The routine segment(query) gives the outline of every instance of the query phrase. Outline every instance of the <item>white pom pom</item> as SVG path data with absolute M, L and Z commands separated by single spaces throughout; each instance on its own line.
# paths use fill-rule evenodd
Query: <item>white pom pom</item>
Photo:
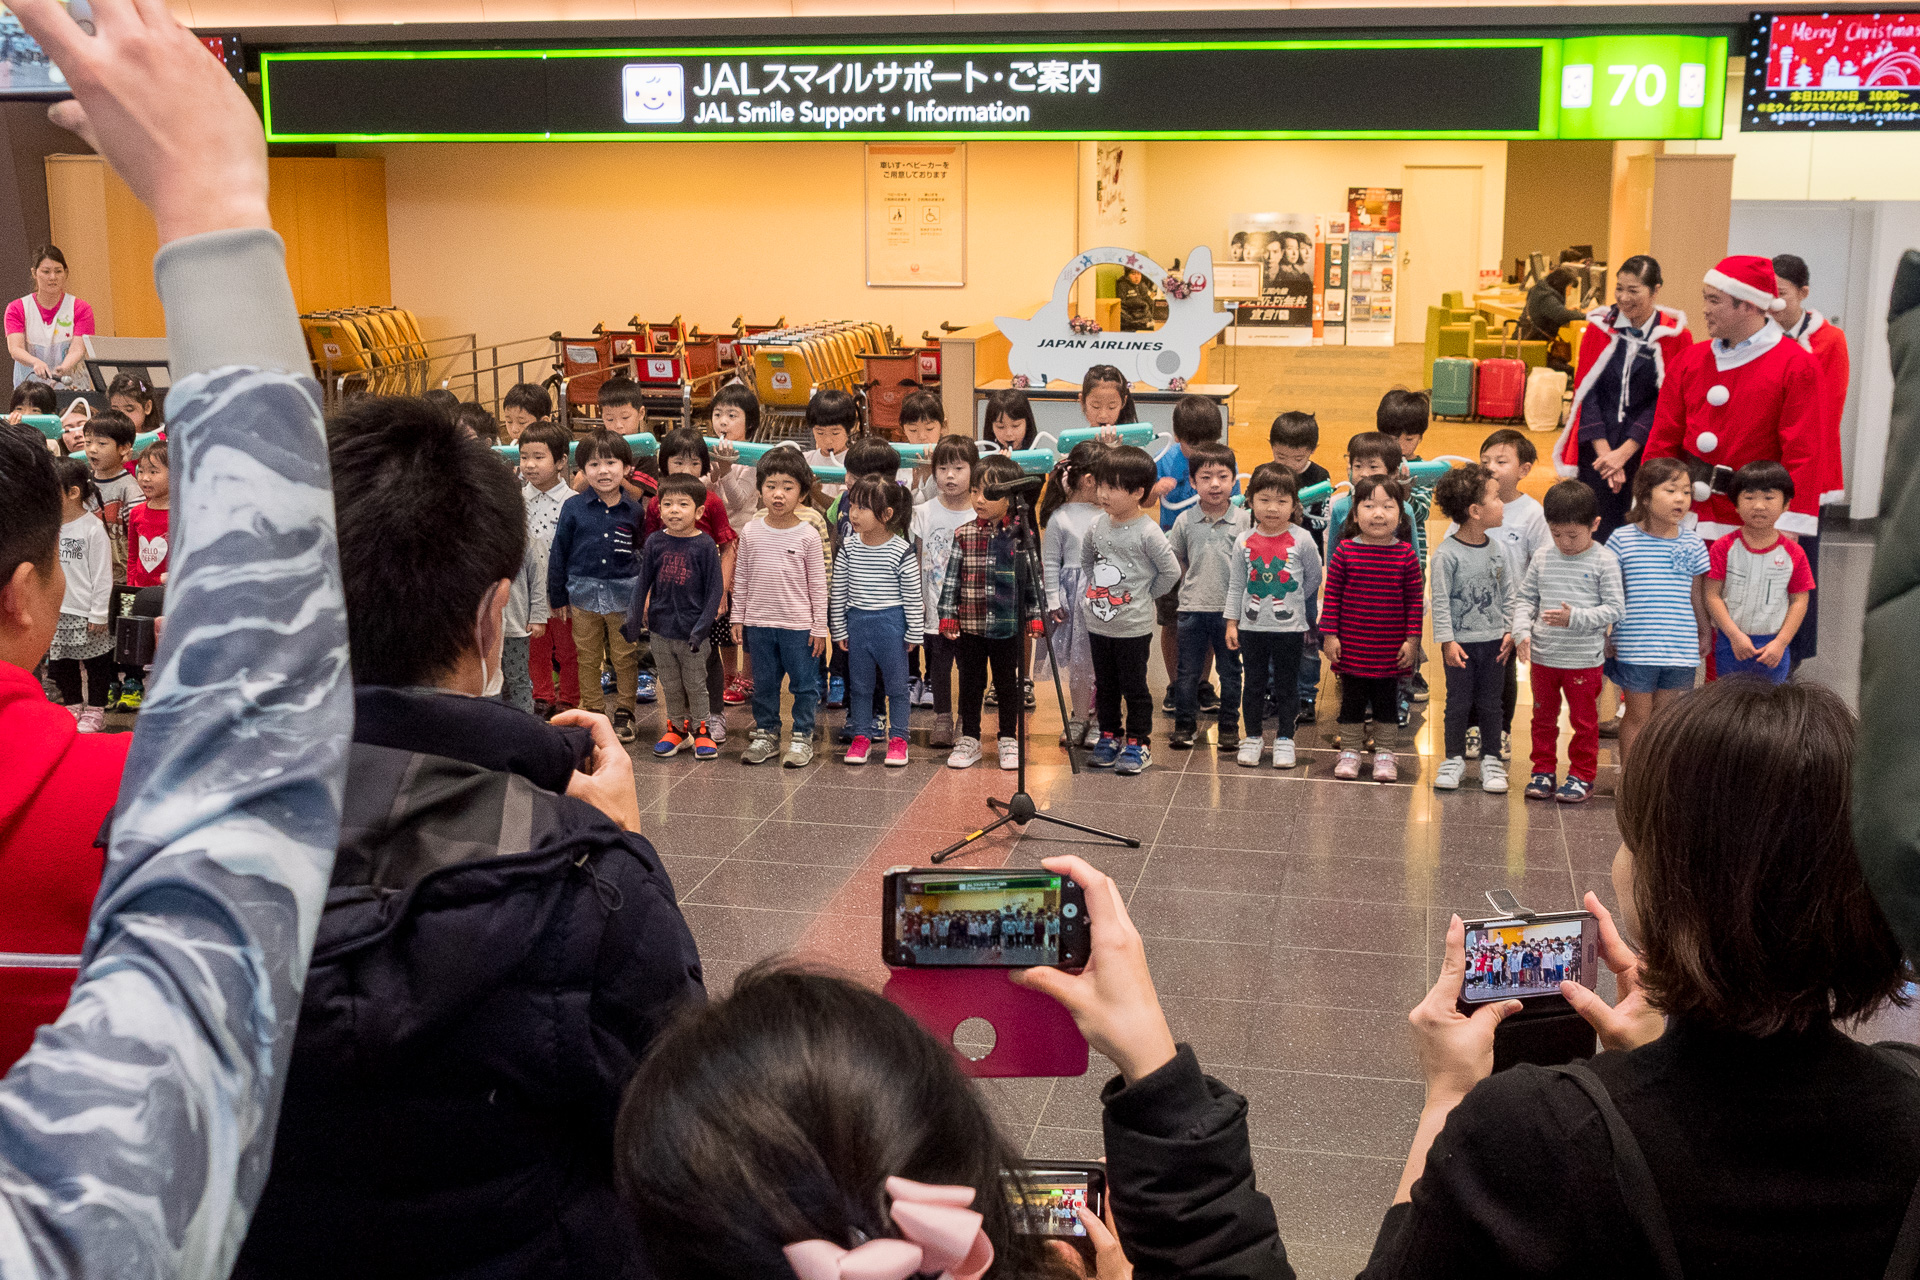
M 1730 400 L 1730 391 L 1724 384 L 1717 384 L 1710 387 L 1706 394 L 1706 399 L 1709 405 L 1716 407 L 1724 406 Z
M 1696 481 L 1693 486 L 1693 500 L 1695 504 L 1703 504 L 1710 500 L 1712 491 L 1709 483 L 1702 481 Z
M 1702 454 L 1710 454 L 1716 450 L 1719 442 L 1716 434 L 1711 432 L 1701 432 L 1696 439 L 1696 447 L 1698 452 Z

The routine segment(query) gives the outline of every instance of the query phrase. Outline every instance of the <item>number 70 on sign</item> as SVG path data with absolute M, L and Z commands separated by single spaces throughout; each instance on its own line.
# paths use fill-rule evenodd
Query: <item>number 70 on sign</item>
M 1605 74 L 1614 80 L 1608 107 L 1624 106 L 1630 93 L 1639 105 L 1651 108 L 1663 105 L 1671 88 L 1667 68 L 1659 63 L 1617 63 L 1606 65 Z M 1595 66 L 1590 63 L 1572 63 L 1562 67 L 1561 108 L 1566 109 L 1586 109 L 1593 107 Z M 1704 63 L 1684 62 L 1678 65 L 1677 107 L 1696 110 L 1705 104 L 1706 70 Z

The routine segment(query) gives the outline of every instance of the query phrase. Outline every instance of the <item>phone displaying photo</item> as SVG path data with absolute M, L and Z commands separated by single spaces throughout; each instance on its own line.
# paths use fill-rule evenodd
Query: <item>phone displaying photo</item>
M 1598 922 L 1590 912 L 1574 911 L 1532 917 L 1465 921 L 1465 951 L 1466 971 L 1459 1003 L 1465 1012 L 1490 1002 L 1518 998 L 1531 1004 L 1554 1002 L 1566 1006 L 1558 986 L 1566 979 L 1593 989 L 1598 981 Z
M 63 74 L 52 63 L 38 43 L 27 33 L 9 7 L 0 6 L 0 100 L 36 99 L 49 101 L 71 96 L 71 91 Z M 84 0 L 66 0 L 71 16 L 86 29 L 91 30 L 90 5 Z
M 1020 1233 L 1076 1242 L 1085 1242 L 1089 1236 L 1075 1209 L 1084 1205 L 1096 1218 L 1105 1212 L 1106 1178 L 1105 1168 L 1097 1163 L 1063 1161 L 1024 1165 L 1010 1174 L 1009 1195 L 1014 1211 L 1015 1227 Z
M 883 958 L 892 967 L 968 968 L 1083 967 L 1091 946 L 1082 888 L 1068 877 L 1044 870 L 956 870 L 898 867 L 884 873 L 882 914 Z

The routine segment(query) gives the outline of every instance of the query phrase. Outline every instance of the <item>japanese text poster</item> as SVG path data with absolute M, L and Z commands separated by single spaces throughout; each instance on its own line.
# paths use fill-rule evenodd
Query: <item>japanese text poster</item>
M 956 287 L 965 285 L 966 148 L 962 145 L 869 145 L 865 149 L 865 230 L 867 285 Z

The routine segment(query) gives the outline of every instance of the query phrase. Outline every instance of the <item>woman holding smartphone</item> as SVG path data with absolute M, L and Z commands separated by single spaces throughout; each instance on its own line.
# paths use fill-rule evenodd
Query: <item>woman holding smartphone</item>
M 1901 997 L 1911 972 L 1863 879 L 1849 827 L 1855 720 L 1836 695 L 1818 685 L 1722 681 L 1678 701 L 1651 721 L 1626 764 L 1617 813 L 1623 841 L 1612 866 L 1615 894 L 1640 950 L 1630 947 L 1595 893 L 1585 903 L 1599 920 L 1600 957 L 1618 980 L 1617 1004 L 1569 981 L 1559 991 L 1593 1026 L 1605 1050 L 1576 1072 L 1523 1066 L 1491 1076 L 1495 1027 L 1521 1003 L 1509 1000 L 1465 1016 L 1456 1007 L 1464 970 L 1462 922 L 1452 920 L 1440 980 L 1411 1015 L 1428 1094 L 1403 1177 L 1362 1280 L 1470 1274 L 1586 1277 L 1715 1275 L 1856 1277 L 1913 1276 L 1920 1265 L 1920 1078 L 1912 1052 L 1863 1044 L 1843 1029 Z M 1544 1162 L 1573 1194 L 1539 1195 L 1537 1171 Z

